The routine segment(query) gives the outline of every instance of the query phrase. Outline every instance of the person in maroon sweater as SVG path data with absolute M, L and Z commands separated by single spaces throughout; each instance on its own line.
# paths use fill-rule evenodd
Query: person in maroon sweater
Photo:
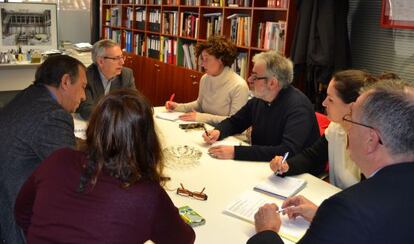
M 136 91 L 123 89 L 108 94 L 98 104 L 92 116 L 86 133 L 87 139 L 82 151 L 65 148 L 56 151 L 42 162 L 23 186 L 16 201 L 15 214 L 17 222 L 24 232 L 28 243 L 133 243 L 142 243 L 148 240 L 158 243 L 194 243 L 195 234 L 192 228 L 181 219 L 176 208 L 162 186 L 165 180 L 162 174 L 163 163 L 160 144 L 154 128 L 153 112 L 147 100 Z

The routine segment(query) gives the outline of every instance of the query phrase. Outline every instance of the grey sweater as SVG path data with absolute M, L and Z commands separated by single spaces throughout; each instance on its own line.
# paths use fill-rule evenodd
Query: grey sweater
M 193 110 L 197 111 L 196 122 L 203 122 L 215 125 L 230 116 L 236 113 L 241 107 L 245 105 L 248 99 L 249 91 L 246 81 L 231 69 L 229 67 L 225 67 L 223 71 L 220 75 L 214 77 L 206 74 L 200 79 L 199 95 L 196 101 L 187 103 L 179 104 L 175 110 L 181 112 L 189 112 Z

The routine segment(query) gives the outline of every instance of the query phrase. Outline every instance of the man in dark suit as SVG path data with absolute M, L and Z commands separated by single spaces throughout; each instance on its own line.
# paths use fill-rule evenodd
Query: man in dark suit
M 24 238 L 14 219 L 14 204 L 19 190 L 22 185 L 40 163 L 44 159 L 56 149 L 75 146 L 74 127 L 73 119 L 70 113 L 75 111 L 85 97 L 86 77 L 85 67 L 79 60 L 63 55 L 49 57 L 36 71 L 34 84 L 17 94 L 15 98 L 0 111 L 0 214 L 1 236 L 7 244 L 15 244 L 24 243 Z
M 414 243 L 412 224 L 414 217 L 414 200 L 412 179 L 414 174 L 414 85 L 402 81 L 381 81 L 363 93 L 357 100 L 353 106 L 351 115 L 343 117 L 349 125 L 348 131 L 350 155 L 353 161 L 358 164 L 367 179 L 339 193 L 324 201 L 319 208 L 304 197 L 299 196 L 287 199 L 282 206 L 290 218 L 301 216 L 312 222 L 309 229 L 299 243 Z M 283 243 L 278 233 L 281 224 L 280 217 L 275 211 L 279 208 L 273 204 L 266 204 L 255 214 L 255 222 L 257 234 L 248 240 L 248 244 L 265 243 Z
M 80 106 L 77 112 L 81 115 L 83 119 L 89 119 L 92 110 L 99 99 L 110 91 L 121 88 L 130 88 L 135 89 L 135 82 L 132 70 L 123 66 L 124 64 L 125 58 L 119 45 L 115 42 L 109 39 L 104 39 L 94 43 L 92 50 L 92 59 L 93 63 L 87 69 L 87 76 L 88 84 L 86 90 L 86 99 Z

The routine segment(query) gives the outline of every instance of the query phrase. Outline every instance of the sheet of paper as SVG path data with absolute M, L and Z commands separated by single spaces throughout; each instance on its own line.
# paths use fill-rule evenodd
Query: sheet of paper
M 254 224 L 254 215 L 258 210 L 262 206 L 267 203 L 274 203 L 277 202 L 264 196 L 260 193 L 252 191 L 247 191 L 234 201 L 225 208 L 224 213 L 229 215 Z M 290 240 L 296 242 L 304 235 L 309 226 L 309 222 L 300 217 L 293 220 L 288 219 L 287 215 L 281 215 L 282 224 L 280 229 L 279 234 L 285 238 Z M 278 205 L 280 206 L 280 202 Z
M 157 112 L 155 116 L 156 116 L 156 118 L 164 119 L 165 120 L 174 121 L 178 120 L 180 115 L 185 114 L 181 112 Z

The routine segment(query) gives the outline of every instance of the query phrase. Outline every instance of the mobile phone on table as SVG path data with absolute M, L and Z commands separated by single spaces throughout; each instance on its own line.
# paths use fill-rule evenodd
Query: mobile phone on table
M 179 124 L 179 127 L 182 129 L 190 129 L 203 128 L 204 124 L 202 123 L 189 123 L 185 124 Z
M 193 227 L 205 224 L 206 220 L 189 206 L 184 206 L 179 208 L 179 213 L 182 219 L 188 224 Z

